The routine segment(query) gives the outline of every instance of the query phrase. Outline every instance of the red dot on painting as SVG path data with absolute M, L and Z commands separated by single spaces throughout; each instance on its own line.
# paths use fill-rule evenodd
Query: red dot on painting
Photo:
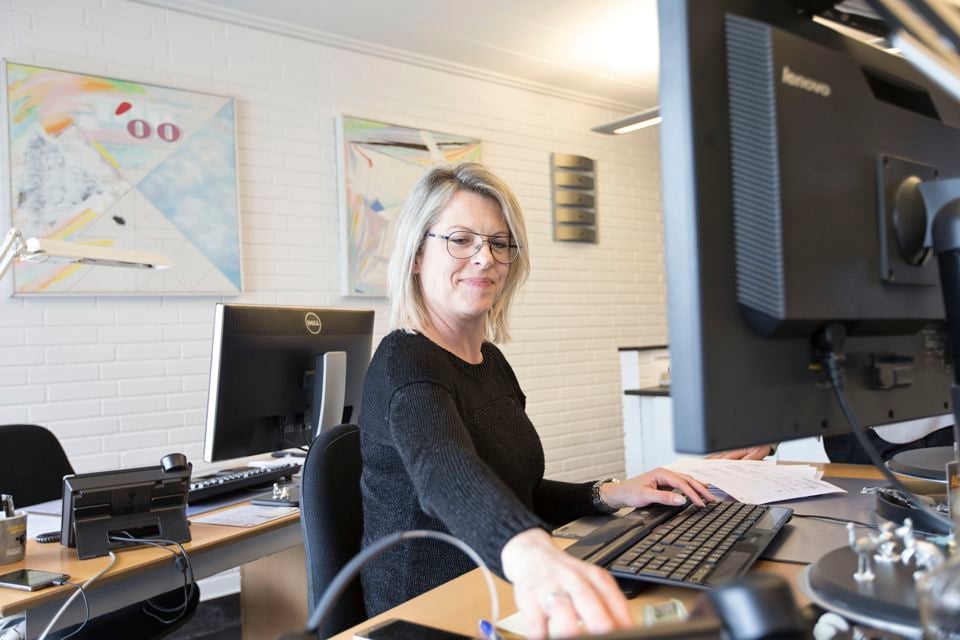
M 115 114 L 120 115 L 131 109 L 132 105 L 128 102 L 121 102 L 116 109 Z

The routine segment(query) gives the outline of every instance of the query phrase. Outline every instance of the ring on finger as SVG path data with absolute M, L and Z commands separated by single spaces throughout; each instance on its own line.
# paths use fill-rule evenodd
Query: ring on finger
M 550 610 L 554 606 L 558 599 L 565 598 L 569 598 L 569 594 L 567 591 L 560 590 L 554 591 L 548 593 L 542 602 L 544 610 Z

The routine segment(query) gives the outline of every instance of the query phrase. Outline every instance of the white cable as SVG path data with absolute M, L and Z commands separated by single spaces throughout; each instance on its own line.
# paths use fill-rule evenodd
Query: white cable
M 426 530 L 413 530 L 404 533 L 404 538 L 431 538 L 447 542 L 454 545 L 466 554 L 480 569 L 486 584 L 491 606 L 491 624 L 496 625 L 499 618 L 499 603 L 492 573 L 477 552 L 464 542 L 453 536 L 441 532 Z
M 55 624 L 72 602 L 80 595 L 81 590 L 77 589 L 66 601 L 52 618 L 37 640 L 46 640 L 46 638 Z M 82 586 L 84 590 L 109 571 L 117 563 L 117 558 L 114 552 L 110 551 L 109 555 L 111 559 L 110 563 L 96 574 L 87 580 Z

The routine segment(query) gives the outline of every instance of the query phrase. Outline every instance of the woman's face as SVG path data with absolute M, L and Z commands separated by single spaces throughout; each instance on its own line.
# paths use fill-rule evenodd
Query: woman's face
M 425 237 L 423 249 L 414 266 L 414 273 L 419 274 L 421 291 L 432 321 L 435 325 L 439 322 L 450 326 L 481 321 L 502 293 L 510 266 L 494 259 L 489 244 L 485 242 L 474 256 L 464 259 L 455 258 L 447 250 L 447 240 L 434 237 Z M 457 191 L 442 211 L 438 220 L 428 231 L 433 234 L 446 236 L 457 231 L 467 231 L 489 236 L 509 237 L 509 231 L 498 203 L 494 200 L 469 191 Z

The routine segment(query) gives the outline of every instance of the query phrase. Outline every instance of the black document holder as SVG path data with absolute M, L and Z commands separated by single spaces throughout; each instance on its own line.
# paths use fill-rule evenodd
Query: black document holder
M 76 548 L 79 560 L 107 555 L 111 549 L 129 547 L 133 544 L 111 540 L 112 536 L 187 542 L 191 539 L 186 513 L 187 497 L 192 466 L 166 471 L 157 466 L 65 476 L 63 483 L 61 544 Z

